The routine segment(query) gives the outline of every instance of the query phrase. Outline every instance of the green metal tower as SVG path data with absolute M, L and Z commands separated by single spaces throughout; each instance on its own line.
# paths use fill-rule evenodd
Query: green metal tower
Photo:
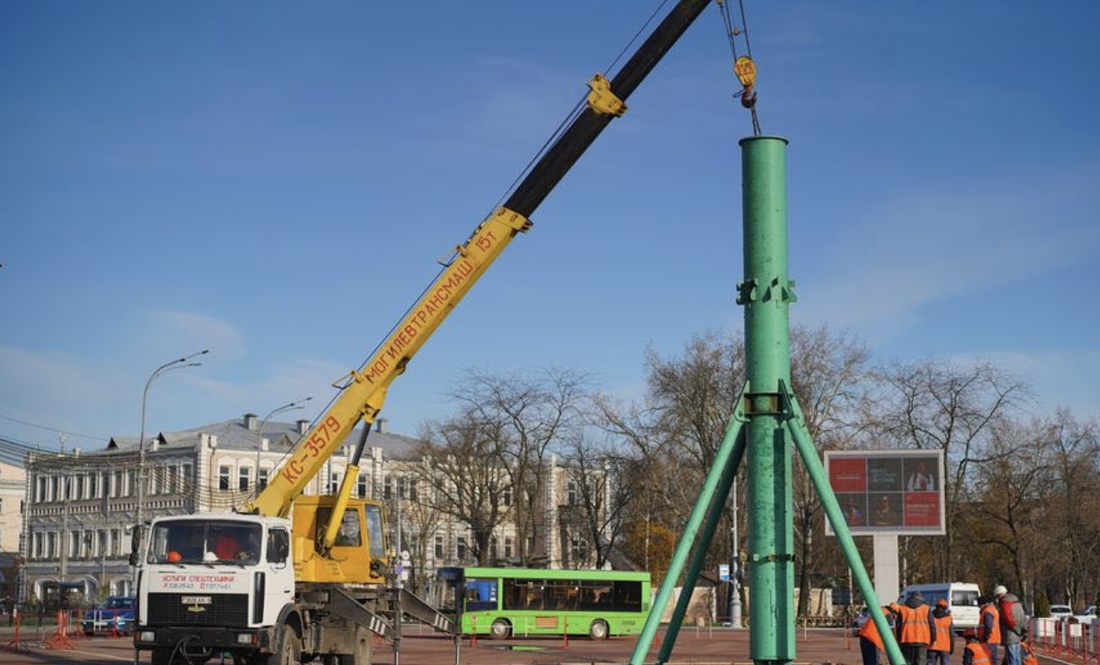
M 656 662 L 668 662 L 690 599 L 742 457 L 746 459 L 749 534 L 747 567 L 750 593 L 750 654 L 756 665 L 787 665 L 795 660 L 795 620 L 792 496 L 792 444 L 798 450 L 864 598 L 877 597 L 825 473 L 790 386 L 789 307 L 796 299 L 787 268 L 788 246 L 786 198 L 786 139 L 772 136 L 755 136 L 739 141 L 742 148 L 744 279 L 738 286 L 737 303 L 745 307 L 746 385 L 676 550 L 629 663 L 643 665 L 661 618 L 694 544 L 695 550 Z M 882 612 L 871 612 L 893 665 L 904 665 L 904 660 Z

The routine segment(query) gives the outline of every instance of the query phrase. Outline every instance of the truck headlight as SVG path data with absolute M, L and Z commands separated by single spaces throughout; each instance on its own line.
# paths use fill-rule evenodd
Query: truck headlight
M 141 631 L 138 635 L 138 641 L 143 642 L 155 642 L 156 634 L 155 636 L 155 631 Z
M 247 645 L 251 645 L 256 644 L 256 634 L 250 633 L 244 633 L 236 635 L 236 640 L 238 644 Z

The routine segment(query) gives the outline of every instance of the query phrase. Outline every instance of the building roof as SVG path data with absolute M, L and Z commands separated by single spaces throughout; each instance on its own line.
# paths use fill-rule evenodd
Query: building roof
M 216 437 L 217 447 L 224 450 L 255 451 L 259 441 L 259 422 L 254 414 L 246 414 L 240 418 L 208 424 L 184 430 L 157 433 L 147 437 L 147 445 L 154 441 L 158 450 L 177 448 L 193 448 L 202 440 L 204 435 Z M 295 422 L 269 421 L 263 424 L 263 437 L 268 440 L 268 451 L 290 451 L 308 426 L 308 421 L 300 420 Z M 367 448 L 380 447 L 385 457 L 391 459 L 405 459 L 412 455 L 420 440 L 375 428 L 368 436 Z M 139 451 L 139 438 L 113 437 L 107 445 L 107 451 Z M 345 440 L 343 446 L 354 446 L 361 435 L 362 426 L 358 426 Z

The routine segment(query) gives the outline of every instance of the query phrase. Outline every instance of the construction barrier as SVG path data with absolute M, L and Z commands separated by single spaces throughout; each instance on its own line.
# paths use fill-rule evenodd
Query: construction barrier
M 1100 632 L 1100 622 L 1082 623 L 1070 620 L 1062 620 L 1047 618 L 1032 619 L 1029 624 L 1030 642 L 1037 653 L 1054 656 L 1072 663 L 1100 663 L 1100 646 L 1096 635 Z
M 43 641 L 43 647 L 47 649 L 62 650 L 71 650 L 76 648 L 76 646 L 69 637 L 69 618 L 68 613 L 64 610 L 58 610 L 57 615 L 57 627 L 56 632 Z
M 20 633 L 20 629 L 22 616 L 18 609 L 14 607 L 13 612 L 14 638 L 4 647 L 7 651 L 20 652 L 18 651 L 30 652 L 29 647 L 21 640 Z

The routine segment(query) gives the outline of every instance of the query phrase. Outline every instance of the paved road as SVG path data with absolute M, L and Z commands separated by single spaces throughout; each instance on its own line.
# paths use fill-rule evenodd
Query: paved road
M 463 639 L 458 658 L 459 665 L 534 665 L 627 663 L 637 638 L 618 638 L 602 641 L 593 641 L 586 638 L 572 638 L 566 643 L 561 639 L 544 638 L 498 642 L 481 638 L 475 645 Z M 3 649 L 12 639 L 10 631 L 0 631 L 0 665 L 82 664 L 89 665 L 117 665 L 134 659 L 130 640 L 101 637 L 74 640 L 72 650 L 50 650 L 41 648 L 38 635 L 33 632 L 24 635 L 27 648 L 14 651 Z M 698 629 L 691 627 L 682 631 L 671 659 L 672 664 L 694 665 L 751 663 L 748 630 L 734 631 L 728 628 Z M 861 665 L 858 643 L 839 629 L 812 629 L 805 631 L 799 630 L 796 639 L 796 663 L 847 665 Z M 456 662 L 452 640 L 428 635 L 411 626 L 406 633 L 400 659 L 401 665 L 452 665 Z M 375 646 L 375 665 L 393 665 L 393 651 L 387 646 Z M 662 630 L 647 660 L 653 663 L 662 635 Z M 143 653 L 142 663 L 149 663 L 148 653 Z M 1044 658 L 1046 665 L 1062 662 Z

